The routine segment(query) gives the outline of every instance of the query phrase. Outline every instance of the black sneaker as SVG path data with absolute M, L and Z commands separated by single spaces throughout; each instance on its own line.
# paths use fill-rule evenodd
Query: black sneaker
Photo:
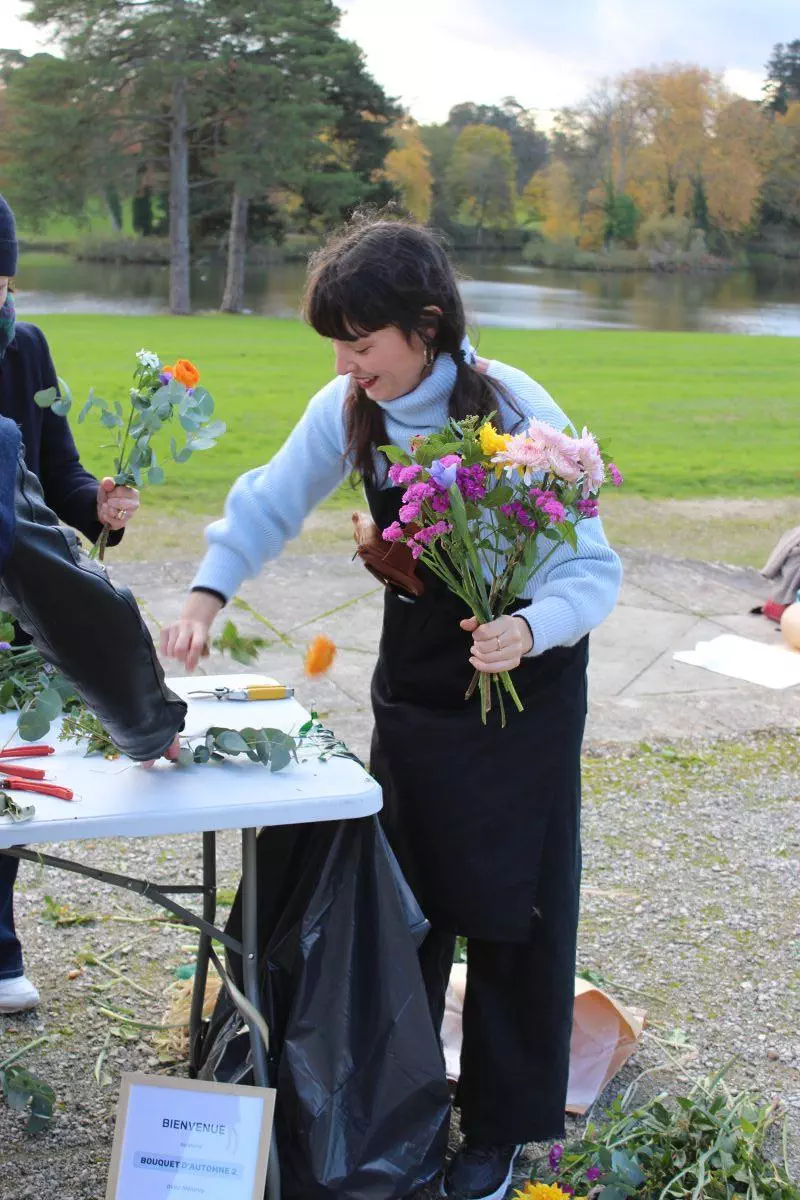
M 523 1147 L 519 1145 L 505 1144 L 500 1145 L 466 1141 L 456 1154 L 446 1172 L 441 1188 L 441 1195 L 449 1200 L 503 1200 L 510 1185 L 515 1164 Z

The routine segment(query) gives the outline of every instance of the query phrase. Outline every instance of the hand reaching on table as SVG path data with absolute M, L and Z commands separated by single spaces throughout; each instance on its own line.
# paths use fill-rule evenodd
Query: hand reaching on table
M 201 658 L 209 653 L 208 642 L 210 629 L 214 619 L 222 607 L 222 601 L 217 597 L 207 592 L 195 591 L 190 594 L 179 619 L 161 630 L 160 651 L 162 656 L 176 659 L 184 663 L 187 671 L 194 672 Z

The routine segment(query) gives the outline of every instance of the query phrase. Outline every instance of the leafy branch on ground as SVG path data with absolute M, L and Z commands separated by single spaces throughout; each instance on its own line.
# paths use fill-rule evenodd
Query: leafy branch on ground
M 68 903 L 61 903 L 57 901 L 49 894 L 45 894 L 43 898 L 44 906 L 41 912 L 41 920 L 56 927 L 67 927 L 92 924 L 97 920 L 94 915 L 80 913 Z
M 30 1111 L 26 1127 L 26 1132 L 35 1133 L 50 1126 L 55 1100 L 55 1093 L 49 1085 L 23 1067 L 15 1064 L 30 1050 L 47 1041 L 47 1037 L 40 1037 L 29 1043 L 0 1063 L 0 1087 L 10 1108 L 18 1112 L 24 1112 L 30 1105 Z
M 782 1114 L 777 1103 L 761 1103 L 745 1092 L 734 1092 L 725 1084 L 723 1071 L 698 1080 L 685 1094 L 672 1098 L 664 1092 L 633 1109 L 629 1109 L 630 1090 L 625 1097 L 615 1100 L 601 1125 L 589 1124 L 581 1142 L 553 1146 L 546 1158 L 536 1163 L 532 1179 L 555 1186 L 563 1195 L 588 1196 L 601 1200 L 728 1200 L 740 1195 L 750 1200 L 800 1200 L 800 1188 L 790 1180 L 786 1158 L 786 1122 L 783 1126 L 783 1164 L 772 1161 L 765 1153 L 765 1139 Z M 522 1198 L 536 1196 L 535 1182 L 516 1194 Z

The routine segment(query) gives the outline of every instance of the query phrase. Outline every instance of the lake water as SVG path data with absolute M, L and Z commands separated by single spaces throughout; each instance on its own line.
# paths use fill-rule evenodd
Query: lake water
M 707 331 L 800 336 L 800 265 L 769 263 L 744 271 L 690 275 L 592 273 L 529 267 L 509 256 L 466 257 L 460 264 L 466 277 L 462 291 L 470 317 L 477 325 L 525 329 L 622 329 Z M 22 316 L 50 312 L 141 314 L 167 312 L 168 303 L 168 271 L 166 267 L 73 262 L 68 256 L 30 254 L 23 255 L 18 281 L 18 308 Z M 305 276 L 302 262 L 288 262 L 247 271 L 246 303 L 250 311 L 267 316 L 296 317 Z M 192 302 L 197 311 L 217 309 L 222 292 L 223 265 L 212 263 L 193 269 Z

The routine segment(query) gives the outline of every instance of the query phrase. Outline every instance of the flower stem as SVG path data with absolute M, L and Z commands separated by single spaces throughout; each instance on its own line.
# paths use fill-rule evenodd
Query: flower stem
M 507 670 L 500 674 L 500 677 L 506 690 L 511 697 L 518 711 L 521 712 L 525 709 L 517 692 L 511 676 Z
M 111 529 L 109 525 L 105 524 L 97 541 L 90 549 L 88 557 L 92 560 L 103 562 L 105 551 L 106 550 Z

